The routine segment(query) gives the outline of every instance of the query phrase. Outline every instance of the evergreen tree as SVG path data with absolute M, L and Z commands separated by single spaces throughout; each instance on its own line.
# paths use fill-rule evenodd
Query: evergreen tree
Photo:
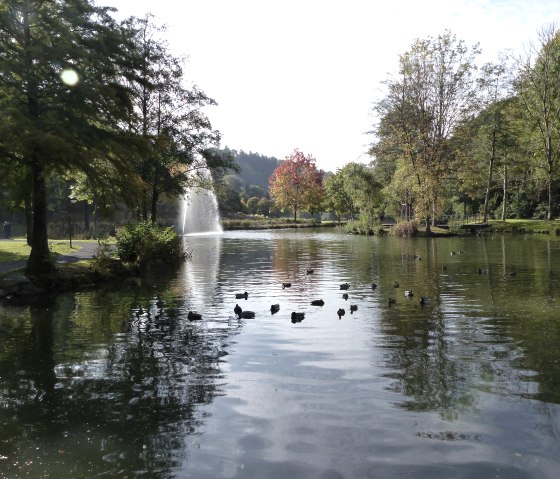
M 109 9 L 96 6 L 89 0 L 56 1 L 28 0 L 15 0 L 0 3 L 0 103 L 3 119 L 0 135 L 2 156 L 10 160 L 10 168 L 28 168 L 32 179 L 33 233 L 27 271 L 36 274 L 45 273 L 51 269 L 47 237 L 47 202 L 46 177 L 51 170 L 64 171 L 75 169 L 94 174 L 91 165 L 96 158 L 106 158 L 122 176 L 131 175 L 129 150 L 135 145 L 127 126 L 134 114 L 131 101 L 131 93 L 125 86 L 123 78 L 137 76 L 137 57 L 131 31 L 117 24 L 109 14 Z

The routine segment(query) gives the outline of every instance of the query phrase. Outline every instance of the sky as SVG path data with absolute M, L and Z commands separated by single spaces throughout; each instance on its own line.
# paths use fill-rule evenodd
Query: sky
M 521 55 L 536 38 L 539 29 L 554 22 L 560 23 L 560 2 L 555 0 L 158 0 L 97 0 L 96 4 L 117 7 L 116 17 L 154 15 L 157 22 L 167 25 L 167 37 L 172 54 L 188 56 L 184 75 L 219 104 L 205 110 L 214 127 L 222 133 L 221 146 L 282 159 L 297 149 L 314 157 L 319 168 L 333 172 L 350 161 L 369 162 L 367 152 L 375 122 L 372 105 L 383 96 L 382 82 L 397 71 L 399 55 L 407 51 L 416 38 L 436 37 L 447 29 L 471 46 L 478 42 L 482 49 L 481 62 L 497 61 L 498 52 L 509 49 Z

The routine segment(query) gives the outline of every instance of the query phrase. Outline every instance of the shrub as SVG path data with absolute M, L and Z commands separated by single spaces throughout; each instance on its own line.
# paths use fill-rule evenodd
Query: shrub
M 143 221 L 136 224 L 128 225 L 117 230 L 117 253 L 122 261 L 135 263 L 142 267 L 152 263 L 162 262 L 169 264 L 185 258 L 185 254 L 182 240 L 170 227 L 162 227 L 150 221 Z
M 416 236 L 418 233 L 418 227 L 415 221 L 409 222 L 400 222 L 395 224 L 391 229 L 391 234 L 395 236 L 402 237 L 407 237 Z

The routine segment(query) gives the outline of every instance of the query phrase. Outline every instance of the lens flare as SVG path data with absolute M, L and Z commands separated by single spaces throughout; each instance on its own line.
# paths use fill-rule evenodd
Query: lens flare
M 75 70 L 71 69 L 65 69 L 61 72 L 60 77 L 63 83 L 69 86 L 75 86 L 79 81 L 79 76 L 77 72 Z

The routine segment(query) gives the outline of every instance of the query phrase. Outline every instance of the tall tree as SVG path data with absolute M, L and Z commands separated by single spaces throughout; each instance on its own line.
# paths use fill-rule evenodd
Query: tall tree
M 483 209 L 483 222 L 487 222 L 490 197 L 493 186 L 494 169 L 498 158 L 499 143 L 500 137 L 504 138 L 505 122 L 505 116 L 503 110 L 507 103 L 501 100 L 506 99 L 510 93 L 511 78 L 506 63 L 505 57 L 502 57 L 500 62 L 496 64 L 489 63 L 483 66 L 482 71 L 482 75 L 479 80 L 479 84 L 480 88 L 483 93 L 483 101 L 486 107 L 486 115 L 487 120 L 486 125 L 488 132 L 488 170 L 485 195 Z
M 519 96 L 522 101 L 529 120 L 537 129 L 541 145 L 541 158 L 543 158 L 547 177 L 547 185 L 548 205 L 547 218 L 551 220 L 554 216 L 553 194 L 555 183 L 558 177 L 558 151 L 560 139 L 560 32 L 556 25 L 552 24 L 541 29 L 538 35 L 538 43 L 531 46 L 526 58 L 520 63 L 519 74 L 517 84 Z
M 322 180 L 323 174 L 316 166 L 316 162 L 315 158 L 296 149 L 294 152 L 287 156 L 281 164 L 274 171 L 270 179 L 270 193 L 272 198 L 279 207 L 285 209 L 292 209 L 294 216 L 294 221 L 297 221 L 297 210 L 318 211 L 322 202 L 324 193 Z
M 398 157 L 408 163 L 416 182 L 416 214 L 426 217 L 426 226 L 429 231 L 430 220 L 442 211 L 445 189 L 445 181 L 450 175 L 450 161 L 449 140 L 457 124 L 475 105 L 476 90 L 473 75 L 475 68 L 474 59 L 479 52 L 477 44 L 470 49 L 447 30 L 440 37 L 416 40 L 409 51 L 399 57 L 399 76 L 387 81 L 388 95 L 376 105 L 376 111 L 383 121 L 384 135 L 390 135 L 392 148 L 398 150 Z
M 0 3 L 0 98 L 3 113 L 2 148 L 14 161 L 13 166 L 24 165 L 31 173 L 33 189 L 33 236 L 27 271 L 36 274 L 45 273 L 52 268 L 47 241 L 47 207 L 46 176 L 50 170 L 64 171 L 73 168 L 88 172 L 91 159 L 98 157 L 107 158 L 121 173 L 128 169 L 125 152 L 131 147 L 130 136 L 123 127 L 133 114 L 129 91 L 123 85 L 122 78 L 126 75 L 134 75 L 134 47 L 129 31 L 120 27 L 111 17 L 108 8 L 97 7 L 89 0 L 58 1 L 26 0 L 14 0 Z
M 217 104 L 196 86 L 187 87 L 183 69 L 184 60 L 171 55 L 166 41 L 161 37 L 166 28 L 155 25 L 152 15 L 144 18 L 134 18 L 129 21 L 130 27 L 136 32 L 135 40 L 141 54 L 139 78 L 129 85 L 134 92 L 135 108 L 138 114 L 136 124 L 132 125 L 133 130 L 146 141 L 147 150 L 140 164 L 140 175 L 145 185 L 141 203 L 141 216 L 147 221 L 149 213 L 152 221 L 156 221 L 158 201 L 163 193 L 172 198 L 182 195 L 188 186 L 207 186 L 203 180 L 208 176 L 192 174 L 209 166 L 216 168 L 227 168 L 235 166 L 231 155 L 222 154 L 218 156 L 208 151 L 217 147 L 220 140 L 220 133 L 212 129 L 209 119 L 203 112 L 203 107 Z M 205 160 L 210 157 L 210 166 Z

